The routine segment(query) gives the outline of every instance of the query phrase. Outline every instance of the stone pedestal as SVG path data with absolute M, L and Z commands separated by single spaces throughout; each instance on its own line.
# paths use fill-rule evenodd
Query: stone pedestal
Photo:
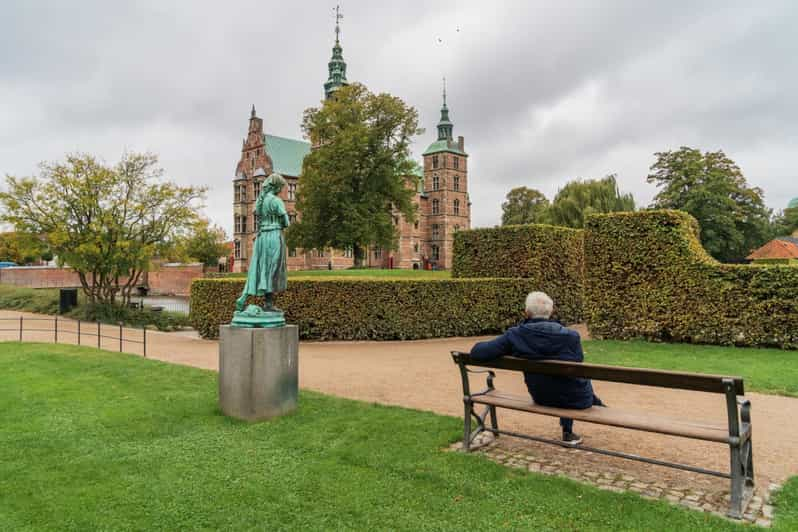
M 220 329 L 219 346 L 219 399 L 221 410 L 225 415 L 249 421 L 263 420 L 288 413 L 296 409 L 298 392 L 298 327 L 294 325 L 270 328 L 244 328 L 222 325 Z

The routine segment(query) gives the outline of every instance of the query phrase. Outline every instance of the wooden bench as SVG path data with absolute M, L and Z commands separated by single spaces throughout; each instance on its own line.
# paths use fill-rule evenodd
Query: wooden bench
M 497 407 L 556 417 L 567 417 L 579 421 L 725 444 L 730 449 L 730 469 L 727 473 L 615 451 L 579 445 L 582 450 L 731 479 L 729 516 L 739 520 L 753 492 L 754 478 L 751 432 L 750 401 L 744 398 L 743 380 L 739 377 L 675 372 L 558 361 L 535 361 L 513 357 L 505 357 L 489 361 L 473 360 L 468 353 L 452 352 L 453 361 L 459 366 L 462 380 L 464 408 L 464 449 L 467 453 L 475 437 L 486 430 L 496 436 L 503 434 L 551 444 L 571 446 L 564 442 L 500 429 L 496 413 Z M 626 411 L 612 407 L 594 407 L 583 410 L 552 408 L 534 404 L 529 395 L 519 396 L 500 392 L 494 388 L 495 369 L 568 377 L 580 377 L 594 380 L 715 393 L 725 396 L 727 420 L 716 425 L 687 420 L 682 417 L 666 418 L 643 412 Z M 470 373 L 483 373 L 487 375 L 487 388 L 477 393 L 471 393 L 469 378 Z M 474 407 L 479 404 L 487 407 L 479 414 Z M 476 427 L 472 432 L 472 420 L 476 422 Z M 471 367 L 490 368 L 480 370 Z

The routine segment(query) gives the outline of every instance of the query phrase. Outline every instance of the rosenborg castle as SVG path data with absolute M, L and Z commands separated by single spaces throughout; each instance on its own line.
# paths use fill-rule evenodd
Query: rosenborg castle
M 451 268 L 453 235 L 457 230 L 469 228 L 471 217 L 468 190 L 468 159 L 462 135 L 455 140 L 444 91 L 440 119 L 437 125 L 437 137 L 422 154 L 423 164 L 416 175 L 407 176 L 407 182 L 415 185 L 418 214 L 414 223 L 409 223 L 398 215 L 393 218 L 399 232 L 399 243 L 397 251 L 371 247 L 363 264 L 371 267 L 415 269 Z M 247 135 L 244 140 L 234 179 L 234 258 L 233 271 L 246 271 L 257 232 L 254 207 L 263 180 L 272 172 L 283 174 L 287 183 L 281 194 L 292 222 L 302 217 L 296 208 L 296 195 L 301 183 L 302 160 L 312 149 L 308 142 L 265 134 L 262 121 L 252 106 Z M 354 261 L 351 250 L 320 249 L 316 250 L 288 249 L 288 269 L 295 270 L 351 267 Z M 339 28 L 336 24 L 336 37 L 330 62 L 328 79 L 324 86 L 325 98 L 331 98 L 337 89 L 347 84 L 345 63 L 339 37 Z

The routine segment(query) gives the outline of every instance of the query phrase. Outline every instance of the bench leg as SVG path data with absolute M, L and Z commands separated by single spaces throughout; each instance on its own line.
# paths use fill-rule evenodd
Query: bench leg
M 498 429 L 498 424 L 496 407 L 490 404 L 490 410 L 491 426 L 494 432 L 493 432 L 494 437 L 498 438 L 499 434 L 496 432 Z
M 464 400 L 464 429 L 463 448 L 465 452 L 470 452 L 471 434 L 471 427 L 472 405 L 471 401 Z
M 730 446 L 731 470 L 731 483 L 730 504 L 728 516 L 737 519 L 741 519 L 748 502 L 753 492 L 754 481 L 753 474 L 753 465 L 752 446 L 751 439 L 750 438 L 736 446 Z

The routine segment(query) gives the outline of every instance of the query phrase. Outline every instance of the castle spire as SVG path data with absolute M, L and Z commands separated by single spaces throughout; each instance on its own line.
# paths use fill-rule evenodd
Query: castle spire
M 254 104 L 253 103 L 251 110 L 251 118 L 255 118 L 256 116 L 256 112 Z
M 342 48 L 340 44 L 340 22 L 343 16 L 340 12 L 340 6 L 336 6 L 335 11 L 335 43 L 332 52 L 332 57 L 328 65 L 328 79 L 324 86 L 325 94 L 325 98 L 329 99 L 334 93 L 337 90 L 342 86 L 348 85 L 346 78 L 346 65 L 342 53 Z
M 444 76 L 443 81 L 443 102 L 441 110 L 441 117 L 437 126 L 438 132 L 438 140 L 453 140 L 453 125 L 449 118 L 449 112 L 446 101 L 446 80 Z

